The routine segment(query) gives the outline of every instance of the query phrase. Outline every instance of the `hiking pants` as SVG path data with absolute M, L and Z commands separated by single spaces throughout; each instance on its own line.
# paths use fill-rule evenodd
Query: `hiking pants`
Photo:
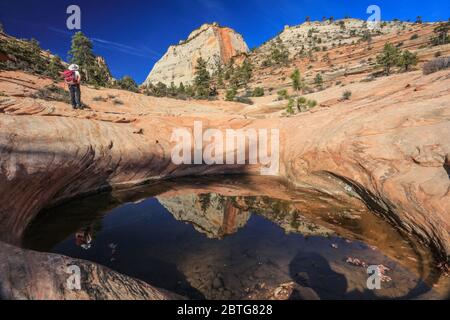
M 81 106 L 81 94 L 80 85 L 78 84 L 74 85 L 69 85 L 70 96 L 71 98 L 71 103 L 74 109 L 75 108 L 80 108 Z

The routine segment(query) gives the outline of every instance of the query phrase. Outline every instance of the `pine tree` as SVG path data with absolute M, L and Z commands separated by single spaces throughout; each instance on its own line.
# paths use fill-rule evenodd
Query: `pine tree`
M 93 53 L 93 46 L 91 41 L 81 32 L 77 32 L 72 38 L 72 44 L 70 52 L 69 50 L 70 60 L 71 63 L 79 65 L 80 67 L 83 78 L 85 78 L 88 83 L 90 82 L 93 75 L 92 67 L 95 63 L 95 56 Z
M 46 61 L 41 54 L 42 49 L 40 48 L 40 44 L 36 39 L 32 38 L 32 39 L 28 41 L 28 59 L 34 72 L 41 74 L 45 73 L 47 70 L 47 65 Z
M 177 91 L 179 92 L 177 93 L 182 95 L 186 93 L 186 90 L 184 85 L 182 81 L 179 86 Z
M 265 62 L 264 60 L 264 65 L 268 66 L 275 65 L 284 65 L 288 64 L 289 60 L 289 52 L 285 45 L 280 37 L 279 36 L 276 40 L 271 43 L 270 53 Z
M 134 79 L 129 76 L 124 76 L 123 78 L 117 81 L 117 84 L 121 89 L 126 90 L 133 92 L 138 92 L 139 89 L 137 84 L 134 80 Z
M 290 77 L 292 81 L 292 86 L 295 91 L 296 91 L 297 95 L 300 90 L 304 90 L 306 86 L 305 87 L 305 83 L 301 76 L 300 71 L 297 69 L 295 69 L 293 73 L 292 73 Z
M 251 79 L 252 75 L 253 68 L 250 62 L 246 59 L 243 63 L 240 69 L 240 73 L 241 79 L 244 85 L 246 86 Z
M 62 72 L 64 68 L 63 69 L 62 61 L 60 57 L 56 55 L 54 55 L 50 60 L 50 62 L 48 66 L 47 75 L 56 80 L 61 78 L 61 76 L 60 72 Z
M 287 113 L 291 115 L 295 113 L 294 108 L 293 108 L 295 103 L 294 99 L 289 99 L 286 110 Z
M 417 65 L 418 61 L 418 59 L 417 54 L 411 53 L 410 51 L 406 50 L 404 51 L 403 51 L 399 57 L 398 62 L 398 66 L 404 70 L 404 71 L 408 71 L 410 66 L 414 66 Z
M 382 66 L 386 75 L 389 75 L 392 67 L 398 64 L 400 53 L 399 49 L 393 45 L 389 43 L 386 43 L 382 52 L 377 57 L 377 63 L 381 66 Z
M 168 89 L 168 95 L 171 97 L 176 97 L 177 95 L 178 88 L 176 87 L 174 82 L 172 81 L 169 88 Z
M 301 89 L 303 91 L 306 87 L 306 85 L 304 81 L 301 76 L 300 71 L 297 69 L 295 69 L 293 73 L 292 73 L 290 77 L 292 80 L 292 86 L 293 88 L 296 92 L 297 98 L 296 103 L 297 101 L 297 108 L 300 108 L 300 100 L 298 97 L 298 93 Z
M 450 39 L 448 35 L 448 32 L 450 28 L 450 22 L 445 22 L 440 24 L 434 29 L 435 37 L 433 37 L 431 41 L 432 45 L 443 45 L 449 43 L 450 43 Z
M 233 101 L 235 98 L 237 94 L 237 90 L 235 88 L 231 88 L 233 89 L 230 89 L 226 91 L 225 100 L 228 101 Z
M 197 95 L 200 98 L 208 98 L 210 89 L 211 77 L 207 69 L 207 62 L 203 59 L 201 57 L 197 60 L 197 64 L 195 68 L 195 73 L 194 84 L 196 89 Z
M 315 78 L 314 81 L 315 84 L 319 86 L 323 84 L 323 79 L 321 74 L 319 73 L 318 73 Z

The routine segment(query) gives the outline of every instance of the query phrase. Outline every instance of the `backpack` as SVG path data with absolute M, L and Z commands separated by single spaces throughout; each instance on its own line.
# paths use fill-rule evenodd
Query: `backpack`
M 63 72 L 64 79 L 67 84 L 76 84 L 76 76 L 75 71 L 67 70 Z

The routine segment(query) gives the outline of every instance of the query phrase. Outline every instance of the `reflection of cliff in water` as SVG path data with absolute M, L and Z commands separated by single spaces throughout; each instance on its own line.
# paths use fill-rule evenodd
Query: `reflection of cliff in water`
M 312 222 L 303 216 L 293 203 L 284 200 L 274 199 L 265 196 L 229 197 L 214 193 L 206 193 L 198 195 L 193 194 L 189 195 L 182 195 L 168 198 L 158 197 L 158 201 L 178 220 L 192 224 L 196 230 L 204 234 L 209 238 L 221 239 L 226 236 L 236 233 L 239 229 L 245 226 L 252 214 L 258 214 L 277 224 L 281 227 L 288 233 L 294 232 L 307 236 L 328 236 L 333 234 L 333 231 Z
M 425 293 L 435 294 L 430 289 L 440 276 L 429 270 L 432 265 L 431 256 L 407 236 L 401 234 L 386 221 L 374 214 L 358 199 L 338 186 L 334 189 L 313 189 L 306 187 L 293 188 L 277 180 L 255 177 L 238 179 L 225 177 L 217 179 L 187 180 L 170 181 L 131 190 L 113 192 L 71 202 L 42 212 L 30 225 L 23 240 L 23 246 L 35 250 L 52 252 L 99 263 L 122 273 L 145 281 L 151 284 L 193 298 L 224 299 L 269 299 L 282 287 L 285 298 L 316 298 L 374 298 L 373 292 L 366 292 L 366 269 L 346 263 L 347 257 L 355 257 L 370 264 L 382 264 L 391 268 L 392 283 L 386 284 L 386 289 L 376 293 L 376 297 L 416 297 Z M 85 251 L 79 245 L 92 245 Z
M 179 221 L 191 223 L 198 232 L 205 234 L 208 238 L 217 239 L 221 239 L 225 236 L 235 233 L 246 224 L 250 217 L 250 213 L 241 210 L 232 204 L 232 202 L 220 195 L 209 193 L 200 195 L 184 195 L 168 198 L 158 197 L 158 201 Z

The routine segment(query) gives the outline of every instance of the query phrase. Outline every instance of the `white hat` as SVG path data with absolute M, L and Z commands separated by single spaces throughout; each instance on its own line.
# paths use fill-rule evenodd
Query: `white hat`
M 70 65 L 68 69 L 71 71 L 77 71 L 79 70 L 79 66 L 75 64 L 71 64 L 73 65 Z

